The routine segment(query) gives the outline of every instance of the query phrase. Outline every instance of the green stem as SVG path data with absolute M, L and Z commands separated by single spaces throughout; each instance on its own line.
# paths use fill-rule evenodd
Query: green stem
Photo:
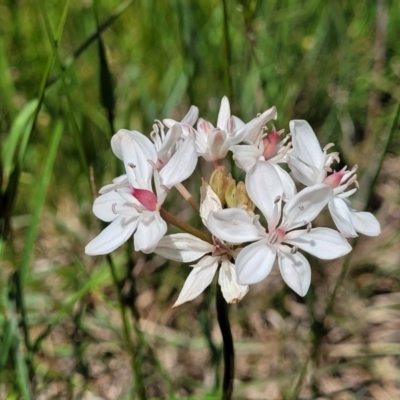
M 223 296 L 220 285 L 217 283 L 216 303 L 217 317 L 223 340 L 223 348 L 224 370 L 222 393 L 221 400 L 231 400 L 233 391 L 234 371 L 235 368 L 234 363 L 234 347 L 229 318 L 229 308 Z
M 141 400 L 145 400 L 147 399 L 141 368 L 141 360 L 137 360 L 135 347 L 132 340 L 130 332 L 130 328 L 123 300 L 121 293 L 114 263 L 110 255 L 108 255 L 107 260 L 109 265 L 113 280 L 114 285 L 116 289 L 122 322 L 123 322 L 123 328 L 124 338 L 130 354 L 131 360 L 131 365 L 134 376 L 135 388 L 140 399 Z M 135 329 L 135 330 L 137 334 L 137 330 Z
M 228 92 L 228 96 L 231 101 L 233 101 L 233 81 L 231 67 L 232 63 L 231 46 L 229 32 L 229 20 L 226 0 L 222 0 L 223 10 L 223 17 L 224 39 L 225 44 L 226 64 L 226 79 Z
M 201 231 L 193 227 L 186 223 L 167 211 L 163 208 L 160 209 L 160 214 L 163 219 L 167 222 L 168 222 L 177 227 L 185 232 L 193 235 L 208 243 L 213 244 L 212 237 L 208 234 Z

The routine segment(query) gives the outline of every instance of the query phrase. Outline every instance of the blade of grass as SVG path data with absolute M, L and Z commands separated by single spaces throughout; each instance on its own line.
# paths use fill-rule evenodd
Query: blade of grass
M 0 234 L 1 234 L 1 242 L 0 257 L 3 253 L 4 241 L 8 235 L 9 220 L 12 214 L 12 209 L 15 202 L 20 174 L 22 170 L 25 159 L 26 149 L 26 144 L 20 152 L 18 161 L 14 167 L 9 179 L 8 184 L 3 197 L 2 217 L 3 217 Z M 34 115 L 31 127 L 25 139 L 26 143 L 28 143 L 33 133 L 35 126 L 45 95 L 45 88 L 56 58 L 56 52 L 53 50 L 48 59 L 39 88 L 37 99 L 38 103 Z M 68 2 L 67 0 L 62 16 L 56 38 L 55 37 L 53 42 L 57 44 L 60 39 L 65 23 L 68 6 Z
M 88 292 L 104 283 L 109 281 L 110 277 L 110 274 L 106 263 L 104 263 L 86 278 L 85 284 L 68 298 L 66 299 L 62 308 L 58 312 L 47 324 L 46 328 L 36 339 L 32 346 L 32 351 L 37 351 L 42 341 L 50 334 L 54 327 L 60 323 L 65 316 L 70 313 L 76 303 L 84 297 Z M 80 269 L 85 270 L 85 267 L 76 259 L 74 263 L 75 265 L 79 265 Z
M 21 352 L 19 340 L 15 336 L 14 351 L 14 360 L 16 367 L 16 379 L 19 387 L 21 391 L 22 397 L 27 400 L 31 400 L 32 398 L 28 374 L 28 370 L 23 356 Z
M 88 47 L 96 41 L 101 34 L 103 32 L 115 22 L 123 13 L 135 0 L 127 0 L 119 5 L 107 20 L 99 25 L 98 24 L 97 31 L 90 36 L 74 51 L 72 56 L 65 61 L 65 70 L 71 67 L 74 63 L 84 52 Z M 48 81 L 46 87 L 48 88 L 58 81 L 62 76 L 61 74 Z
M 25 282 L 28 266 L 40 224 L 40 216 L 45 200 L 47 189 L 52 175 L 53 167 L 57 151 L 64 127 L 62 122 L 59 119 L 56 123 L 53 129 L 52 137 L 50 142 L 43 172 L 41 178 L 37 184 L 36 193 L 33 202 L 33 210 L 32 217 L 25 244 L 20 267 L 21 283 Z
M 12 120 L 16 113 L 16 108 L 12 100 L 14 98 L 15 94 L 14 86 L 10 78 L 9 74 L 9 70 L 7 62 L 6 52 L 4 46 L 4 42 L 0 37 L 0 90 L 1 94 L 0 103 L 0 110 L 3 104 L 7 110 Z
M 27 143 L 33 124 L 33 116 L 38 106 L 38 100 L 36 99 L 27 103 L 24 107 L 18 114 L 14 120 L 7 138 L 2 149 L 3 173 L 6 178 L 8 177 L 13 167 L 14 161 L 21 162 L 23 161 L 23 157 L 25 153 Z M 15 158 L 15 154 L 18 144 L 20 144 L 18 155 Z
M 63 93 L 67 100 L 67 105 L 68 120 L 71 125 L 81 164 L 87 178 L 90 187 L 90 181 L 89 170 L 82 140 L 82 136 L 75 117 L 74 110 L 75 108 L 68 89 L 68 86 L 65 81 L 66 77 L 64 71 L 61 75 L 61 86 Z M 65 68 L 59 55 L 58 50 L 58 41 L 55 40 L 49 19 L 43 2 L 37 0 L 36 2 L 42 14 L 45 24 L 44 24 L 49 41 L 52 47 L 53 52 L 62 70 L 65 71 Z M 64 10 L 65 14 L 67 13 L 69 0 L 67 0 Z

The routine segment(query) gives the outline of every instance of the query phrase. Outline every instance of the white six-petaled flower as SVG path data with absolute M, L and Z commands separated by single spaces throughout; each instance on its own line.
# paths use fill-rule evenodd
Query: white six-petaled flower
M 297 293 L 303 296 L 307 293 L 311 279 L 310 265 L 305 257 L 297 251 L 299 248 L 322 259 L 333 259 L 347 254 L 351 249 L 347 241 L 337 232 L 331 229 L 323 228 L 312 229 L 309 225 L 325 206 L 332 196 L 333 191 L 328 185 L 320 184 L 302 190 L 286 203 L 281 213 L 283 190 L 279 176 L 271 165 L 267 163 L 262 163 L 249 171 L 246 177 L 246 187 L 248 194 L 267 220 L 268 232 L 259 224 L 258 217 L 251 216 L 243 209 L 227 209 L 217 212 L 210 213 L 208 220 L 208 226 L 211 232 L 222 239 L 234 244 L 246 242 L 255 242 L 242 249 L 237 258 L 236 263 L 239 284 L 253 284 L 261 281 L 269 274 L 277 257 L 281 274 L 285 282 Z M 305 225 L 307 229 L 296 229 Z
M 354 210 L 347 198 L 355 192 L 357 188 L 345 191 L 353 183 L 357 185 L 356 166 L 351 171 L 344 168 L 340 171 L 336 172 L 332 172 L 331 165 L 334 161 L 339 161 L 338 153 L 327 154 L 327 149 L 332 146 L 329 145 L 322 149 L 314 132 L 311 127 L 306 121 L 300 120 L 294 120 L 290 122 L 293 150 L 290 154 L 289 159 L 289 163 L 293 176 L 300 182 L 307 186 L 311 186 L 320 183 L 324 183 L 332 187 L 334 191 L 332 198 L 329 202 L 328 207 L 334 222 L 339 231 L 346 237 L 356 237 L 358 232 L 362 233 L 368 236 L 377 236 L 380 232 L 380 225 L 376 218 L 369 212 L 362 212 Z
M 235 267 L 232 261 L 236 258 L 238 253 L 231 244 L 225 242 L 213 236 L 213 244 L 204 241 L 192 235 L 185 233 L 179 233 L 166 236 L 160 240 L 154 252 L 168 259 L 181 262 L 192 262 L 201 258 L 196 264 L 191 265 L 192 269 L 174 306 L 177 307 L 184 303 L 193 299 L 203 292 L 206 287 L 209 286 L 213 279 L 219 267 L 219 275 L 218 282 L 221 287 L 222 293 L 225 299 L 229 303 L 235 303 L 240 301 L 248 291 L 248 286 L 238 284 L 236 274 Z M 204 182 L 201 188 L 201 200 L 200 214 L 203 222 L 206 226 L 209 213 L 213 211 L 220 211 L 222 207 L 219 199 L 208 184 Z
M 134 131 L 121 130 L 113 136 L 111 142 L 112 148 L 116 156 L 124 162 L 126 174 L 118 178 L 111 184 L 104 187 L 100 190 L 100 196 L 94 201 L 93 212 L 100 219 L 111 224 L 86 246 L 85 252 L 90 255 L 108 254 L 128 240 L 133 233 L 135 250 L 149 253 L 153 251 L 158 242 L 165 234 L 167 230 L 166 222 L 161 218 L 159 210 L 164 201 L 169 189 L 186 179 L 191 175 L 197 163 L 197 158 L 194 135 L 190 135 L 174 144 L 174 151 L 168 152 L 168 156 L 161 161 L 156 148 L 152 142 L 140 132 Z M 173 127 L 174 130 L 179 130 L 179 125 Z M 154 181 L 155 193 L 153 192 L 152 183 Z

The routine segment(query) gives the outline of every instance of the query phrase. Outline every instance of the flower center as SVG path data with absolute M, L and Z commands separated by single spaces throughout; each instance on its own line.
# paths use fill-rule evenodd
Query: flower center
M 213 245 L 212 256 L 215 257 L 220 256 L 229 252 L 229 248 L 221 241 L 213 236 L 213 238 L 212 236 L 214 247 Z
M 157 207 L 157 198 L 154 194 L 154 193 L 148 190 L 135 188 L 132 188 L 131 194 L 134 197 L 148 210 L 151 211 L 155 211 Z
M 334 189 L 340 186 L 341 181 L 343 177 L 345 174 L 346 173 L 342 170 L 331 174 L 324 179 L 323 182 L 324 183 L 330 186 Z
M 283 228 L 277 228 L 270 233 L 269 238 L 269 244 L 273 245 L 276 244 L 280 244 L 283 240 L 285 236 L 286 232 Z

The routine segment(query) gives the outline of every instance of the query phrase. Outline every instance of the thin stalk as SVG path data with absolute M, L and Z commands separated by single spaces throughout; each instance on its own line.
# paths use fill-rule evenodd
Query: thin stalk
M 229 20 L 227 6 L 227 0 L 222 0 L 223 8 L 223 17 L 224 39 L 225 44 L 226 64 L 226 78 L 228 93 L 228 97 L 233 101 L 233 81 L 231 68 L 232 62 L 231 46 L 229 32 Z
M 191 194 L 181 183 L 178 184 L 174 186 L 196 212 L 199 212 L 200 208 L 199 204 L 197 203 Z
M 208 234 L 201 231 L 193 227 L 186 223 L 167 211 L 163 208 L 160 209 L 160 214 L 161 216 L 165 221 L 170 223 L 185 232 L 193 235 L 208 243 L 213 244 L 212 237 Z
M 217 283 L 216 303 L 217 317 L 218 322 L 222 336 L 223 342 L 224 373 L 221 400 L 231 400 L 233 391 L 234 371 L 235 367 L 234 362 L 234 347 L 229 318 L 229 308 L 223 296 L 220 285 Z
M 141 400 L 146 400 L 147 398 L 142 374 L 141 367 L 139 360 L 137 360 L 136 355 L 135 347 L 132 340 L 130 333 L 130 326 L 126 315 L 126 311 L 122 296 L 119 285 L 118 278 L 116 272 L 115 266 L 112 259 L 108 254 L 107 259 L 109 265 L 113 280 L 114 285 L 116 289 L 121 317 L 123 324 L 123 332 L 125 341 L 128 347 L 128 350 L 130 354 L 132 371 L 134 375 L 135 389 L 140 399 Z

